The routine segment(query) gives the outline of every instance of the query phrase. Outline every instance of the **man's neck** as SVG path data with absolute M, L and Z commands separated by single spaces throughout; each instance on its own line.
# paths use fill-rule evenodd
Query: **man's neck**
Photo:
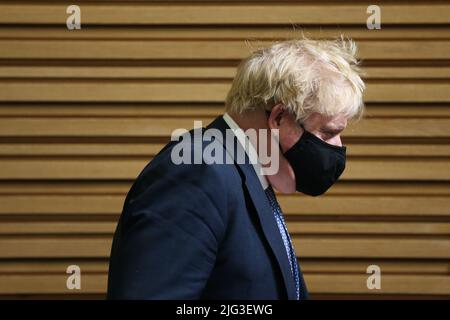
M 291 193 L 295 192 L 295 181 L 290 178 L 293 174 L 292 169 L 288 164 L 286 159 L 280 155 L 279 158 L 279 168 L 278 173 L 271 175 L 266 175 L 267 180 L 274 188 L 283 193 Z M 249 129 L 253 129 L 257 131 L 256 138 L 258 140 L 260 129 L 264 129 L 268 130 L 266 114 L 263 110 L 240 114 L 232 113 L 228 113 L 229 115 L 244 132 Z M 260 155 L 259 146 L 259 141 L 252 141 L 259 158 Z M 270 139 L 267 137 L 266 142 Z M 270 149 L 270 146 L 266 147 Z

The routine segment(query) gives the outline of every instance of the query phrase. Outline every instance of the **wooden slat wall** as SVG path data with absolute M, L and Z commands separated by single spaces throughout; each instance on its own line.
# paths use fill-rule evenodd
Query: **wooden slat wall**
M 222 2 L 78 1 L 82 11 L 82 30 L 68 31 L 65 26 L 67 3 L 62 1 L 0 1 L 0 298 L 27 298 L 104 297 L 111 237 L 127 191 L 140 170 L 167 141 L 174 128 L 192 128 L 194 120 L 203 120 L 205 124 L 223 111 L 223 101 L 239 61 L 255 48 L 298 36 L 301 30 L 311 38 L 330 38 L 342 33 L 357 40 L 365 70 L 367 115 L 364 120 L 347 128 L 343 138 L 349 153 L 348 165 L 342 180 L 323 197 L 280 196 L 311 293 L 313 298 L 450 297 L 450 3 L 443 1 L 377 1 L 382 10 L 382 30 L 369 30 L 365 27 L 367 2 L 238 1 Z M 66 288 L 66 267 L 71 264 L 80 265 L 82 272 L 82 289 L 71 291 Z M 370 264 L 380 265 L 382 273 L 382 290 L 368 290 L 366 269 Z

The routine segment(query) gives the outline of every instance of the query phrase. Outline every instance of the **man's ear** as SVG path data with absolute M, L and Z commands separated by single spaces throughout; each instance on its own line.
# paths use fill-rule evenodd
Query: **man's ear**
M 278 129 L 281 125 L 281 120 L 284 115 L 285 111 L 285 106 L 282 104 L 276 104 L 272 109 L 268 118 L 268 125 L 270 129 Z

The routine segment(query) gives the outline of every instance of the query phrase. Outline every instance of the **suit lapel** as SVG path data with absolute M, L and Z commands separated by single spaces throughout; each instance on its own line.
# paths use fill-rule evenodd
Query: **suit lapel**
M 284 243 L 282 241 L 281 235 L 271 208 L 268 202 L 268 200 L 251 163 L 246 165 L 239 165 L 243 170 L 246 177 L 245 184 L 248 190 L 257 213 L 265 236 L 276 258 L 282 273 L 289 299 L 296 299 L 295 285 Z
M 245 178 L 245 184 L 257 213 L 264 235 L 270 246 L 280 268 L 287 293 L 288 299 L 296 299 L 296 294 L 295 285 L 288 258 L 278 227 L 267 198 L 255 171 L 247 156 L 244 164 L 239 164 L 235 162 L 235 164 L 243 174 Z M 226 129 L 230 129 L 222 117 L 217 117 L 207 128 L 214 128 L 221 131 L 223 137 L 226 137 Z M 242 146 L 238 143 L 233 143 L 234 148 L 242 148 Z M 225 148 L 227 147 L 226 143 L 222 142 Z M 233 154 L 237 154 L 235 149 Z

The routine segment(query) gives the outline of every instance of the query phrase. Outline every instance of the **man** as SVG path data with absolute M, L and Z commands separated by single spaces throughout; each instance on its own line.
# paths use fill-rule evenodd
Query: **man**
M 318 41 L 303 39 L 277 43 L 270 47 L 256 51 L 239 65 L 234 81 L 226 99 L 226 113 L 200 132 L 214 130 L 226 138 L 226 131 L 233 128 L 234 142 L 230 148 L 228 142 L 220 138 L 201 140 L 201 155 L 214 140 L 227 156 L 239 150 L 245 150 L 245 161 L 239 161 L 235 158 L 225 163 L 206 161 L 194 164 L 173 160 L 181 144 L 189 145 L 182 155 L 189 159 L 199 153 L 190 137 L 195 136 L 196 130 L 184 135 L 184 142 L 171 142 L 145 167 L 128 193 L 112 245 L 108 284 L 108 298 L 120 299 L 307 299 L 308 293 L 274 189 L 282 193 L 300 192 L 313 196 L 321 195 L 339 178 L 345 167 L 345 149 L 342 145 L 340 135 L 350 119 L 359 118 L 363 110 L 362 96 L 364 88 L 357 65 L 355 44 L 350 40 Z M 270 161 L 262 163 L 262 153 L 270 149 L 280 152 L 268 152 Z M 258 132 L 255 139 L 245 134 L 250 130 Z M 277 170 L 267 173 L 274 163 Z

